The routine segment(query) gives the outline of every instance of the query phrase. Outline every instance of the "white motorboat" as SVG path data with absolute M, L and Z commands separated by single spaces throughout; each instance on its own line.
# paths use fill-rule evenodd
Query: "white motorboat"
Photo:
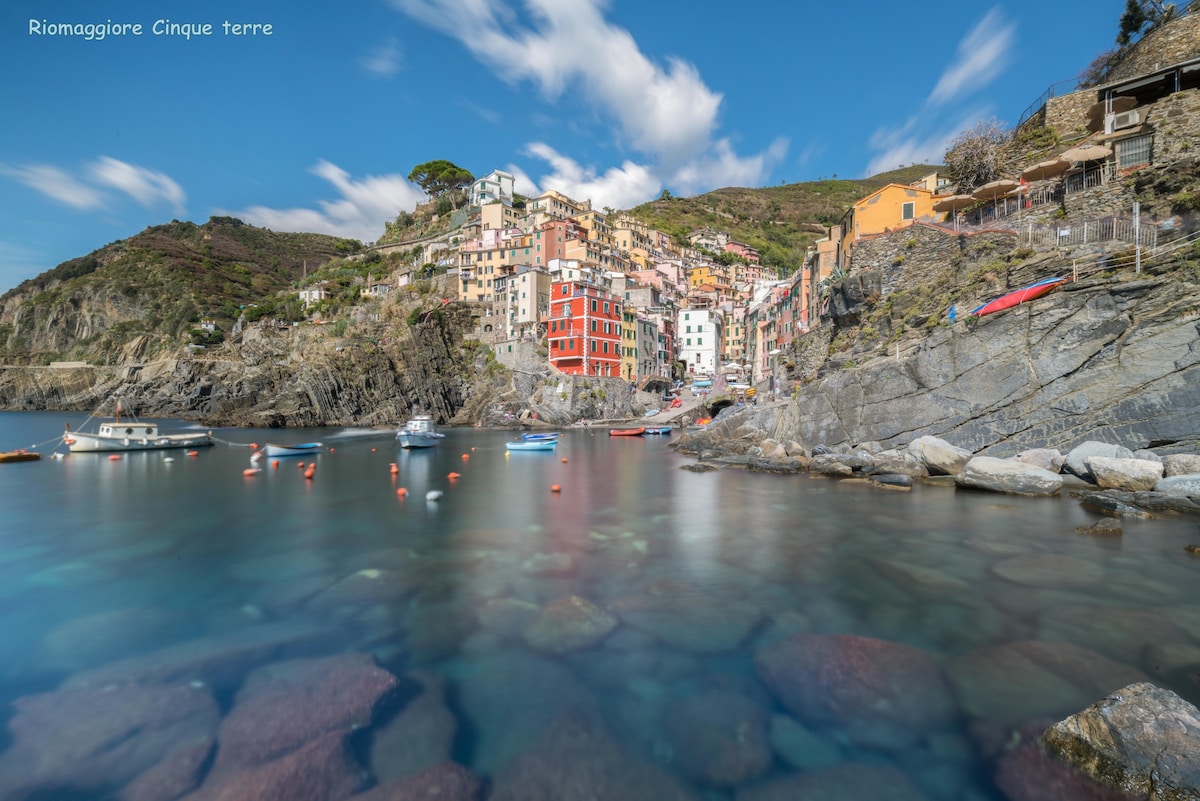
M 415 415 L 412 419 L 408 420 L 404 427 L 398 431 L 396 437 L 402 448 L 424 448 L 436 446 L 445 435 L 437 431 L 432 416 L 428 415 Z
M 177 434 L 163 434 L 158 424 L 138 421 L 122 421 L 118 416 L 115 420 L 101 423 L 95 432 L 65 430 L 63 440 L 72 453 L 85 452 L 117 452 L 201 447 L 214 445 L 211 432 L 200 432 Z

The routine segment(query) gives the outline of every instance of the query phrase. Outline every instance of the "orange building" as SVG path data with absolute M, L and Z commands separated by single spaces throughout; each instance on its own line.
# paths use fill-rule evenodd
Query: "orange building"
M 549 349 L 549 360 L 552 367 L 566 374 L 620 377 L 621 368 L 622 304 L 605 291 L 590 282 L 571 281 L 552 284 L 548 315 L 543 318 L 546 326 Z
M 936 216 L 933 210 L 934 192 L 923 186 L 912 186 L 892 183 L 880 188 L 853 204 L 843 217 L 839 225 L 841 250 L 839 262 L 843 269 L 849 269 L 851 252 L 857 239 L 864 236 L 879 234 L 907 226 L 920 219 L 932 219 Z

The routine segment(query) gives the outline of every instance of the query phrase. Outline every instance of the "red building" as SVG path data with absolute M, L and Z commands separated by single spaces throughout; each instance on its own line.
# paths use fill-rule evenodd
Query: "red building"
M 573 281 L 552 284 L 548 315 L 543 318 L 547 328 L 550 365 L 562 372 L 575 375 L 620 376 L 622 304 L 602 289 L 588 282 Z

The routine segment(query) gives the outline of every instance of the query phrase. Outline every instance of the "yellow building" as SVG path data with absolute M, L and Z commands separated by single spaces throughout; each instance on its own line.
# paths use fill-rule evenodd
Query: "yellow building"
M 844 270 L 849 268 L 850 258 L 856 240 L 864 236 L 879 234 L 907 226 L 920 219 L 932 219 L 936 216 L 933 210 L 934 192 L 926 188 L 892 183 L 880 188 L 852 205 L 839 224 L 841 248 L 840 263 Z

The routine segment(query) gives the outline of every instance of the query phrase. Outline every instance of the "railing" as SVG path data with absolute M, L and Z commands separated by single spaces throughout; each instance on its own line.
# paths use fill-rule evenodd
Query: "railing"
M 1070 85 L 1073 92 L 1078 84 L 1078 79 L 1073 78 L 1056 82 L 1047 87 L 1045 91 L 1022 112 L 1014 129 L 1019 129 L 1021 125 L 1040 111 L 1050 99 L 1059 95 L 1062 87 Z
M 1159 228 L 1157 223 L 1135 225 L 1131 220 L 1113 217 L 1078 223 L 1035 226 L 1031 225 L 1025 230 L 1018 232 L 1021 242 L 1028 245 L 1072 246 L 1105 241 L 1123 241 L 1150 249 L 1157 248 Z

